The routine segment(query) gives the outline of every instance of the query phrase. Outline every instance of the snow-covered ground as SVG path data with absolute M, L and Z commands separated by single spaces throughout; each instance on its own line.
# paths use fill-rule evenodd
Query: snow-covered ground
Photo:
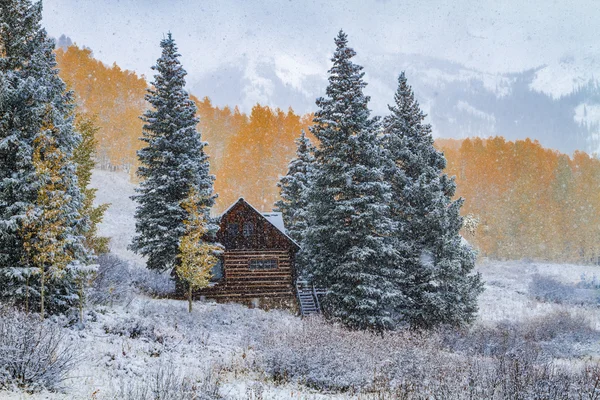
M 503 321 L 521 321 L 542 315 L 565 310 L 584 312 L 596 329 L 600 330 L 600 307 L 580 307 L 575 304 L 560 304 L 538 301 L 531 295 L 529 286 L 536 275 L 552 278 L 567 285 L 575 286 L 581 282 L 583 275 L 589 279 L 596 277 L 600 280 L 600 266 L 564 264 L 556 264 L 541 262 L 509 261 L 497 261 L 483 260 L 478 263 L 478 271 L 482 273 L 485 284 L 485 290 L 479 300 L 479 322 L 484 323 Z
M 137 399 L 142 397 L 132 395 L 160 380 L 159 376 L 171 376 L 174 381 L 185 380 L 201 392 L 216 391 L 224 399 L 324 399 L 369 398 L 348 393 L 326 393 L 309 388 L 294 380 L 281 382 L 266 373 L 264 358 L 269 346 L 286 348 L 290 337 L 307 337 L 301 332 L 318 329 L 319 325 L 299 318 L 286 311 L 249 309 L 241 305 L 197 302 L 191 315 L 187 311 L 187 303 L 182 301 L 151 298 L 137 293 L 132 299 L 116 304 L 91 308 L 86 313 L 87 324 L 84 329 L 66 328 L 67 338 L 80 356 L 76 369 L 71 372 L 62 393 L 46 393 L 0 392 L 0 399 Z M 549 278 L 574 288 L 584 275 L 589 279 L 600 276 L 600 267 L 543 263 L 538 262 L 481 260 L 477 265 L 485 281 L 485 290 L 480 299 L 480 313 L 474 327 L 492 326 L 503 321 L 525 324 L 538 318 L 562 312 L 582 316 L 595 330 L 600 331 L 600 306 L 592 303 L 582 304 L 566 301 L 559 304 L 538 299 L 532 294 L 531 283 L 540 277 Z M 111 251 L 141 268 L 141 259 L 125 249 L 134 232 L 133 212 L 136 205 L 128 198 L 134 191 L 127 174 L 102 171 L 94 171 L 93 184 L 98 190 L 98 202 L 112 204 L 100 229 L 102 235 L 112 236 Z M 576 360 L 600 360 L 600 334 L 580 347 Z
M 154 377 L 166 372 L 179 379 L 191 379 L 198 387 L 215 388 L 224 399 L 330 399 L 368 398 L 344 393 L 322 393 L 296 383 L 277 383 L 261 372 L 260 354 L 265 351 L 265 343 L 278 343 L 278 336 L 286 332 L 296 332 L 311 328 L 310 322 L 304 321 L 286 311 L 250 309 L 242 305 L 197 302 L 192 313 L 188 314 L 186 301 L 154 299 L 139 294 L 130 302 L 97 308 L 86 313 L 87 323 L 84 329 L 67 328 L 69 342 L 73 343 L 81 357 L 77 367 L 70 375 L 63 393 L 41 393 L 33 394 L 0 392 L 1 399 L 120 399 L 126 392 L 140 390 L 141 385 L 151 385 Z M 535 274 L 558 278 L 566 283 L 576 283 L 581 273 L 600 276 L 600 269 L 595 266 L 562 265 L 541 263 L 483 261 L 478 267 L 486 282 L 486 290 L 480 300 L 481 310 L 476 326 L 489 325 L 503 320 L 524 322 L 560 311 L 583 315 L 600 330 L 600 307 L 545 303 L 536 300 L 529 294 L 529 285 Z M 584 350 L 593 360 L 600 360 L 600 343 L 596 342 Z
M 95 204 L 99 204 L 110 203 L 110 207 L 105 214 L 103 222 L 99 226 L 98 231 L 101 236 L 106 236 L 111 238 L 110 245 L 111 252 L 121 258 L 135 264 L 143 265 L 143 258 L 128 250 L 127 247 L 131 241 L 135 233 L 135 225 L 134 214 L 136 207 L 136 203 L 130 198 L 134 193 L 135 186 L 131 183 L 129 174 L 125 172 L 114 172 L 97 169 L 92 173 L 91 187 L 98 189 Z

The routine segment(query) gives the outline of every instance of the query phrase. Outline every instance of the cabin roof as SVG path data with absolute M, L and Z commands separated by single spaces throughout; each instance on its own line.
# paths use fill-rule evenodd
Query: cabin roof
M 265 213 L 261 213 L 266 219 L 283 233 L 287 235 L 287 230 L 286 230 L 281 212 L 269 212 Z
M 266 221 L 274 227 L 282 234 L 299 249 L 300 245 L 293 239 L 288 235 L 286 230 L 284 224 L 282 213 L 278 212 L 271 212 L 263 213 L 258 210 L 248 202 L 242 197 L 241 197 L 228 207 L 221 215 L 222 218 L 225 215 L 236 205 L 241 202 L 248 206 L 258 214 L 263 217 Z

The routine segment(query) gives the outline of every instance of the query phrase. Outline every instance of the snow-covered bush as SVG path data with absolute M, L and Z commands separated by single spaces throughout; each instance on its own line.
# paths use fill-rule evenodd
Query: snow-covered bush
M 570 302 L 575 297 L 575 287 L 563 283 L 549 276 L 534 274 L 529 286 L 530 295 L 539 301 L 561 304 Z
M 131 274 L 129 265 L 123 260 L 112 254 L 102 254 L 97 258 L 98 268 L 90 289 L 88 294 L 88 298 L 91 303 L 95 305 L 109 305 L 126 303 L 131 300 L 133 295 Z
M 600 280 L 596 275 L 592 275 L 590 276 L 584 273 L 583 273 L 580 278 L 580 282 L 578 283 L 578 287 L 589 289 L 595 289 L 600 290 Z
M 590 279 L 584 276 L 581 281 L 576 285 L 569 285 L 561 282 L 551 277 L 537 274 L 532 276 L 529 288 L 530 295 L 538 301 L 559 304 L 586 305 L 593 305 L 599 303 L 600 294 L 595 286 L 597 282 L 594 281 L 595 277 Z
M 596 341 L 600 340 L 600 333 L 592 328 L 590 323 L 582 314 L 559 311 L 519 323 L 513 322 L 503 322 L 490 326 L 478 325 L 469 330 L 450 330 L 440 331 L 446 347 L 451 351 L 480 356 L 497 358 L 510 354 L 520 353 L 534 349 L 545 359 L 549 357 L 578 357 L 585 354 L 585 345 L 592 345 Z
M 143 318 L 131 317 L 124 320 L 118 321 L 118 323 L 110 324 L 105 324 L 104 329 L 107 334 L 110 334 L 127 337 L 132 339 L 141 338 L 149 339 L 151 341 L 156 341 L 155 327 L 152 321 Z
M 384 397 L 405 399 L 422 398 L 556 398 L 555 395 L 588 393 L 594 388 L 582 377 L 591 370 L 600 372 L 600 367 L 589 366 L 587 371 L 559 367 L 551 361 L 551 357 L 579 355 L 573 347 L 587 343 L 592 345 L 600 339 L 600 333 L 593 330 L 584 318 L 566 313 L 555 313 L 524 324 L 504 323 L 489 327 L 477 326 L 469 330 L 447 328 L 432 332 L 398 331 L 382 337 L 363 332 L 349 331 L 323 322 L 319 319 L 305 320 L 301 327 L 291 326 L 265 338 L 258 349 L 259 366 L 275 381 L 293 381 L 322 390 L 329 390 L 374 393 Z
M 141 293 L 153 297 L 158 297 L 163 298 L 168 296 L 175 291 L 175 284 L 169 272 L 156 272 L 146 268 L 132 267 L 130 269 L 131 279 L 136 290 Z
M 88 298 L 93 305 L 108 305 L 125 304 L 130 302 L 136 293 L 140 293 L 152 297 L 166 297 L 175 290 L 175 285 L 169 273 L 160 273 L 143 268 L 130 265 L 125 261 L 112 254 L 105 254 L 98 257 L 98 270 L 92 282 L 92 286 L 89 291 Z
M 319 389 L 359 391 L 377 386 L 379 382 L 391 382 L 400 379 L 405 380 L 408 376 L 418 378 L 425 371 L 430 370 L 435 360 L 431 359 L 437 338 L 434 334 L 427 337 L 408 332 L 390 334 L 383 337 L 363 332 L 347 330 L 324 322 L 319 318 L 306 320 L 300 328 L 294 327 L 286 331 L 281 329 L 277 334 L 266 337 L 260 348 L 264 369 L 273 379 L 283 381 L 294 380 Z M 402 377 L 396 373 L 402 371 Z M 441 359 L 436 356 L 436 362 Z
M 205 376 L 199 379 L 193 379 L 178 372 L 172 362 L 160 364 L 146 375 L 145 379 L 136 381 L 121 381 L 121 386 L 113 398 L 123 400 L 144 400 L 148 399 L 159 400 L 207 400 L 220 399 L 221 397 L 219 393 L 220 383 L 218 372 L 212 370 Z
M 60 388 L 67 375 L 74 367 L 76 363 L 75 350 L 65 339 L 65 333 L 61 327 L 49 321 L 40 321 L 39 315 L 27 315 L 15 310 L 6 309 L 0 311 L 0 389 L 25 389 L 29 391 L 48 390 L 56 390 Z

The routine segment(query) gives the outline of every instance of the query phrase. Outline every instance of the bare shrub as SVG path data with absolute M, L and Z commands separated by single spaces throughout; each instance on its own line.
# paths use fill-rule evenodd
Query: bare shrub
M 375 394 L 375 398 L 406 399 L 505 399 L 569 399 L 594 390 L 589 381 L 589 376 L 600 371 L 597 367 L 582 372 L 559 367 L 552 360 L 553 353 L 571 341 L 586 340 L 594 344 L 600 337 L 589 325 L 585 319 L 566 313 L 555 313 L 524 324 L 506 323 L 489 327 L 477 326 L 469 330 L 441 329 L 436 332 L 397 331 L 382 337 L 363 332 L 351 332 L 316 319 L 306 320 L 301 327 L 292 327 L 265 338 L 258 348 L 260 368 L 275 381 L 292 381 L 323 390 L 346 391 L 365 394 Z M 587 382 L 582 376 L 587 373 Z
M 152 341 L 156 341 L 155 329 L 155 325 L 153 321 L 135 316 L 122 320 L 116 321 L 113 323 L 104 325 L 104 331 L 108 334 L 110 334 L 127 337 L 132 339 L 141 338 L 148 339 Z
M 219 393 L 220 383 L 218 372 L 213 369 L 209 369 L 209 373 L 201 379 L 194 380 L 179 374 L 172 363 L 162 363 L 149 374 L 140 380 L 134 381 L 121 381 L 121 386 L 114 398 L 121 400 L 144 400 L 148 399 L 159 400 L 207 400 L 222 399 Z
M 397 333 L 382 337 L 363 332 L 350 331 L 324 322 L 319 318 L 307 319 L 300 329 L 291 329 L 265 338 L 261 348 L 263 366 L 268 374 L 278 381 L 294 380 L 319 389 L 350 391 L 370 390 L 382 382 L 407 381 L 408 377 L 420 379 L 425 369 L 430 367 L 430 357 L 434 354 L 425 350 L 433 348 L 436 340 L 435 335 L 427 337 L 415 333 L 407 332 Z M 396 374 L 400 364 L 405 375 L 401 377 Z
M 91 303 L 97 305 L 109 305 L 126 303 L 130 301 L 133 295 L 131 274 L 129 265 L 124 261 L 112 254 L 103 254 L 98 257 L 98 268 L 95 276 L 88 294 L 88 298 Z
M 570 302 L 574 299 L 575 293 L 575 287 L 563 283 L 551 277 L 537 274 L 534 274 L 530 283 L 529 288 L 530 295 L 539 301 L 561 304 Z
M 37 315 L 29 316 L 14 310 L 1 310 L 0 315 L 0 389 L 25 389 L 30 391 L 47 390 L 58 390 L 70 371 L 74 368 L 76 362 L 75 351 L 65 339 L 64 332 L 62 328 L 48 321 L 40 321 Z
M 138 268 L 132 267 L 130 270 L 132 282 L 137 291 L 149 296 L 163 298 L 173 294 L 175 290 L 175 284 L 169 272 L 157 272 L 149 270 L 146 268 Z
M 593 289 L 600 290 L 600 280 L 596 275 L 588 276 L 587 274 L 583 273 L 580 278 L 580 282 L 578 283 L 578 287 L 589 289 Z
M 600 338 L 600 333 L 592 328 L 590 321 L 580 314 L 558 311 L 523 322 L 504 322 L 491 326 L 479 325 L 467 330 L 458 330 L 448 329 L 439 331 L 446 347 L 449 351 L 488 357 L 499 357 L 508 354 L 520 352 L 526 349 L 539 349 L 544 359 L 555 357 L 580 357 L 585 350 L 578 345 L 587 343 L 591 345 Z
M 524 324 L 525 334 L 534 340 L 540 342 L 545 342 L 557 339 L 565 339 L 570 342 L 581 342 L 598 336 L 598 332 L 593 329 L 589 320 L 581 314 L 573 313 L 562 311 L 558 311 L 544 316 L 533 319 Z
M 168 273 L 158 273 L 144 268 L 132 266 L 125 261 L 112 254 L 105 254 L 98 257 L 98 270 L 92 282 L 92 286 L 89 291 L 88 298 L 92 304 L 99 305 L 109 305 L 130 303 L 135 293 L 141 293 L 153 297 L 166 297 L 173 293 L 175 289 L 175 284 Z

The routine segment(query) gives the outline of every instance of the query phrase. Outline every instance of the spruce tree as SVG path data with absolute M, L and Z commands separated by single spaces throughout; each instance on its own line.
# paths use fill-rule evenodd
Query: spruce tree
M 390 215 L 394 221 L 395 231 L 391 239 L 398 251 L 395 263 L 400 272 L 396 284 L 401 290 L 402 294 L 395 305 L 395 318 L 400 323 L 409 324 L 414 327 L 430 328 L 440 324 L 460 325 L 472 321 L 477 311 L 477 297 L 483 288 L 479 274 L 474 274 L 475 254 L 471 247 L 463 243 L 459 231 L 462 226 L 462 218 L 459 213 L 463 199 L 452 200 L 456 189 L 455 181 L 442 172 L 447 164 L 444 155 L 434 148 L 431 126 L 423 122 L 425 117 L 403 72 L 399 77 L 394 106 L 389 107 L 391 114 L 384 119 L 383 143 L 387 160 L 386 177 L 392 189 L 392 201 L 390 205 Z
M 304 233 L 307 228 L 306 219 L 307 201 L 306 197 L 310 184 L 312 165 L 314 161 L 314 147 L 306 136 L 303 130 L 301 135 L 296 141 L 297 147 L 296 158 L 291 161 L 288 166 L 288 171 L 286 175 L 282 177 L 277 185 L 280 189 L 280 193 L 281 199 L 275 203 L 275 211 L 281 212 L 288 235 L 293 238 L 296 242 L 301 243 L 303 240 Z
M 193 188 L 199 197 L 198 209 L 208 217 L 210 207 L 214 204 L 213 185 L 214 177 L 209 174 L 208 158 L 204 150 L 206 143 L 201 141 L 201 134 L 197 129 L 196 106 L 184 89 L 186 72 L 181 66 L 175 42 L 170 33 L 161 42 L 162 54 L 153 68 L 157 73 L 154 77 L 153 88 L 149 89 L 146 98 L 152 108 L 145 112 L 142 119 L 145 123 L 141 140 L 147 145 L 137 153 L 140 164 L 137 174 L 141 180 L 140 187 L 136 189 L 137 194 L 132 197 L 139 204 L 135 214 L 137 235 L 130 246 L 133 251 L 147 257 L 147 267 L 152 270 L 163 271 L 176 266 L 180 240 L 186 232 L 184 222 L 189 215 L 182 205 Z M 216 231 L 216 226 L 211 223 L 209 227 L 209 234 Z
M 394 250 L 385 238 L 392 228 L 387 205 L 390 200 L 389 186 L 383 179 L 381 150 L 377 135 L 377 120 L 371 118 L 368 107 L 369 97 L 364 95 L 363 90 L 366 85 L 363 79 L 362 67 L 351 62 L 356 52 L 347 46 L 347 35 L 341 30 L 335 40 L 336 47 L 325 98 L 316 99 L 318 108 L 311 131 L 320 142 L 316 152 L 311 186 L 308 196 L 307 228 L 303 243 L 303 257 L 310 261 L 310 272 L 316 284 L 329 288 L 323 304 L 327 316 L 340 321 L 351 328 L 381 331 L 393 328 L 393 321 L 389 303 L 396 295 L 395 289 L 389 282 L 396 271 L 389 262 Z
M 36 246 L 60 244 L 63 254 L 56 252 L 44 255 L 44 268 L 56 268 L 63 271 L 48 282 L 44 282 L 44 309 L 51 313 L 64 311 L 78 301 L 78 293 L 75 283 L 78 275 L 91 260 L 81 232 L 88 230 L 88 220 L 81 212 L 83 198 L 78 185 L 75 162 L 71 158 L 80 138 L 73 128 L 73 95 L 58 76 L 54 53 L 54 44 L 40 25 L 42 11 L 41 2 L 33 4 L 28 0 L 8 0 L 0 3 L 0 297 L 17 304 L 29 304 L 29 310 L 41 310 L 41 285 L 40 264 L 32 260 L 31 253 L 44 251 Z M 69 262 L 62 262 L 65 253 Z M 42 164 L 53 161 L 51 166 Z

